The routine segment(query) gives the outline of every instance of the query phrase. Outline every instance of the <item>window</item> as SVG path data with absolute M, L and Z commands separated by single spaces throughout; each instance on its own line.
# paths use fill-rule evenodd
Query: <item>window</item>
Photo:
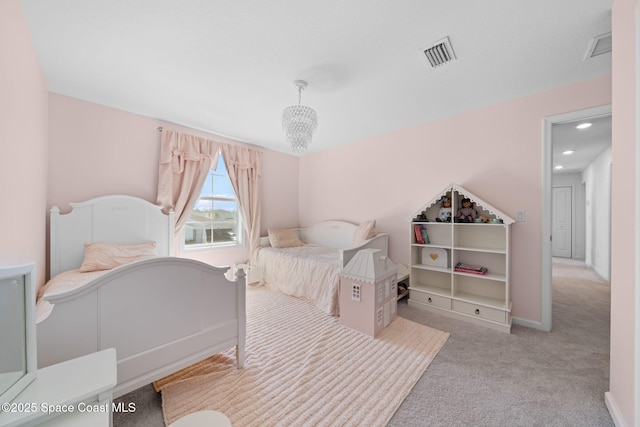
M 184 243 L 186 248 L 206 248 L 241 244 L 241 220 L 238 210 L 238 203 L 230 181 L 224 160 L 220 154 L 216 170 L 210 169 L 198 199 L 184 227 Z

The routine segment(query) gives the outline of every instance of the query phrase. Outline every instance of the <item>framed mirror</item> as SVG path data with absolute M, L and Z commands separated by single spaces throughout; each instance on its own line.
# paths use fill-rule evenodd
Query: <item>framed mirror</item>
M 34 263 L 30 263 L 13 267 L 0 267 L 0 404 L 9 402 L 14 398 L 35 379 L 37 372 L 36 332 L 35 311 L 35 286 L 33 276 Z

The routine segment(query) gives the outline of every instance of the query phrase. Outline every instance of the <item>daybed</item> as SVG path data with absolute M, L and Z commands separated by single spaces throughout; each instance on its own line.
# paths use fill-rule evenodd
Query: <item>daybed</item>
M 254 260 L 255 268 L 250 275 L 250 282 L 261 284 L 289 295 L 311 300 L 321 309 L 329 315 L 339 316 L 339 276 L 343 268 L 359 250 L 367 248 L 381 249 L 383 255 L 388 255 L 388 234 L 375 232 L 375 222 L 371 221 L 358 225 L 349 222 L 333 220 L 321 222 L 308 227 L 282 230 L 269 230 L 269 236 L 262 237 Z
M 245 347 L 245 274 L 229 268 L 217 268 L 198 261 L 173 256 L 174 214 L 164 215 L 159 207 L 139 198 L 118 195 L 101 197 L 81 203 L 73 203 L 71 213 L 61 215 L 57 206 L 51 209 L 50 236 L 50 269 L 52 278 L 42 290 L 37 306 L 37 334 L 38 366 L 42 367 L 108 348 L 116 348 L 118 379 L 113 395 L 117 397 L 235 345 L 238 367 L 243 367 Z M 149 253 L 149 246 L 154 247 L 158 256 Z

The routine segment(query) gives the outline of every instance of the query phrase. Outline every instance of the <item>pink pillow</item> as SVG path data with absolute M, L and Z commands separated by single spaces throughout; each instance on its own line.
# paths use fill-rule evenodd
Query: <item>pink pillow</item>
M 359 225 L 355 230 L 353 243 L 356 245 L 360 244 L 376 236 L 377 232 L 375 228 L 375 220 L 370 220 L 372 221 L 367 221 Z
M 116 244 L 99 242 L 91 243 L 85 243 L 85 253 L 83 262 L 80 268 L 80 272 L 87 272 L 103 270 L 107 270 L 136 261 L 152 257 L 157 256 L 156 247 L 156 242 L 149 242 L 134 244 Z
M 295 231 L 290 229 L 269 229 L 268 233 L 270 245 L 275 248 L 286 248 L 293 247 L 304 246 L 304 242 L 301 241 Z

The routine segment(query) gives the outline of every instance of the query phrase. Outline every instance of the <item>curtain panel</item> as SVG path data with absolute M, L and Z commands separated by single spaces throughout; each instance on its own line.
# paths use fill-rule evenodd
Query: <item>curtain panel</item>
M 261 152 L 247 147 L 227 144 L 169 130 L 162 130 L 159 170 L 157 203 L 166 210 L 173 209 L 176 217 L 176 241 L 178 241 L 184 226 L 200 194 L 209 169 L 217 167 L 219 153 L 222 152 L 232 185 L 236 195 L 248 238 L 250 261 L 259 244 L 260 222 L 259 183 L 261 163 Z
M 259 185 L 261 162 L 261 153 L 257 150 L 242 146 L 238 146 L 226 144 L 221 144 L 220 148 L 228 171 L 231 182 L 239 204 L 247 233 L 250 263 L 254 265 L 253 258 L 255 252 L 259 245 L 260 233 L 260 208 Z
M 176 241 L 182 230 L 192 209 L 198 199 L 209 169 L 216 166 L 220 143 L 202 138 L 169 130 L 163 130 L 162 134 L 159 167 L 157 203 L 167 210 L 173 209 L 176 220 Z

